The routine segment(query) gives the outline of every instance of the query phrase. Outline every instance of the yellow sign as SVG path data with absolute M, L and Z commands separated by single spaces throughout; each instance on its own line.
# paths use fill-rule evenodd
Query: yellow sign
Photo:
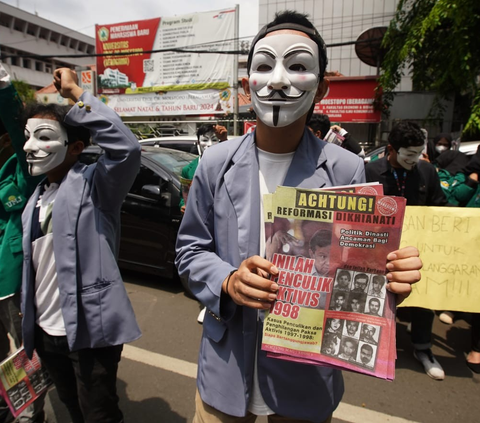
M 410 245 L 418 248 L 423 262 L 422 280 L 413 286 L 412 294 L 401 306 L 415 306 L 438 310 L 445 310 L 471 312 L 480 312 L 480 208 L 436 207 L 407 206 L 404 221 L 401 243 L 402 247 Z

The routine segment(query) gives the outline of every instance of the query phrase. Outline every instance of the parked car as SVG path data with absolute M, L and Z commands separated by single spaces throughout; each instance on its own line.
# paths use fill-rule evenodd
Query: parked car
M 142 146 L 149 146 L 170 148 L 172 149 L 179 150 L 191 153 L 198 155 L 198 150 L 194 147 L 197 140 L 197 136 L 179 135 L 180 136 L 175 136 L 143 139 L 139 141 Z
M 386 145 L 381 145 L 383 146 L 373 148 L 373 149 L 367 152 L 366 152 L 364 160 L 366 164 L 367 163 L 381 158 L 384 157 L 386 149 Z
M 474 155 L 477 151 L 477 150 L 480 145 L 480 141 L 463 141 L 465 142 L 461 142 L 459 146 L 459 150 L 467 155 Z
M 178 280 L 178 274 L 174 265 L 176 237 L 182 216 L 179 207 L 181 191 L 179 176 L 183 167 L 192 161 L 196 156 L 187 152 L 159 147 L 142 146 L 140 170 L 132 186 L 123 203 L 121 211 L 121 236 L 119 256 L 118 260 L 120 268 L 133 270 L 156 275 L 166 278 Z M 85 164 L 95 163 L 104 152 L 99 146 L 91 146 L 86 148 L 79 158 Z M 181 281 L 187 291 L 191 296 L 185 281 Z

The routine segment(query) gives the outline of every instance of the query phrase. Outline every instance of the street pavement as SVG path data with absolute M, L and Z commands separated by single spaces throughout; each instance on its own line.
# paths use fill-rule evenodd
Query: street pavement
M 185 296 L 179 284 L 136 273 L 124 272 L 124 279 L 143 335 L 138 341 L 125 346 L 118 376 L 118 389 L 121 406 L 125 416 L 125 423 L 179 423 L 191 422 L 194 414 L 196 363 L 202 327 L 196 321 L 200 307 L 197 302 Z M 342 402 L 334 414 L 333 422 L 367 423 L 402 423 L 421 422 L 430 423 L 449 422 L 476 423 L 480 421 L 480 375 L 475 375 L 465 366 L 465 353 L 470 347 L 470 328 L 467 315 L 460 315 L 452 326 L 443 325 L 436 317 L 434 325 L 434 353 L 446 372 L 445 381 L 434 381 L 425 374 L 420 364 L 414 359 L 406 327 L 406 311 L 401 310 L 398 321 L 396 377 L 394 383 L 344 371 L 346 391 Z M 49 423 L 71 423 L 66 411 L 53 388 L 48 395 L 47 408 Z M 258 418 L 258 423 L 266 423 L 266 418 Z

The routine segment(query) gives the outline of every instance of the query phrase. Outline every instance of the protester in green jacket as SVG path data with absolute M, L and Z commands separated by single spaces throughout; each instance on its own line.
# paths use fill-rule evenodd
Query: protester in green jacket
M 195 152 L 198 152 L 199 156 L 183 168 L 181 173 L 182 195 L 179 205 L 181 212 L 183 213 L 185 209 L 186 203 L 185 201 L 188 195 L 188 191 L 191 184 L 200 159 L 205 149 L 219 142 L 227 140 L 228 135 L 225 127 L 220 125 L 215 125 L 209 124 L 200 126 L 197 131 L 197 141 L 195 145 Z
M 441 181 L 441 185 L 449 203 L 456 206 L 475 207 L 480 207 L 480 186 L 479 182 L 480 168 L 480 147 L 474 156 L 469 160 L 464 154 L 457 151 L 444 151 L 437 157 L 436 164 L 438 168 L 438 174 Z M 480 373 L 480 313 L 472 313 L 471 342 L 471 349 L 466 358 L 466 365 L 475 373 Z M 452 324 L 454 316 L 453 312 L 445 311 L 440 314 L 440 320 L 445 323 Z M 447 318 L 441 318 L 446 314 Z
M 466 203 L 466 207 L 480 207 L 480 168 L 480 146 L 476 153 L 470 160 L 464 170 L 464 174 L 468 181 L 467 184 L 470 189 L 470 195 Z
M 438 155 L 436 161 L 437 172 L 440 180 L 442 189 L 450 206 L 464 206 L 470 199 L 478 184 L 467 175 L 463 173 L 469 161 L 468 157 L 463 153 L 459 151 L 447 150 Z
M 23 147 L 25 142 L 24 129 L 20 122 L 19 116 L 23 108 L 23 104 L 11 82 L 8 74 L 0 62 L 0 236 L 0 362 L 7 357 L 10 349 L 10 341 L 7 335 L 9 333 L 17 348 L 22 344 L 20 308 L 20 294 L 23 258 L 22 247 L 22 223 L 21 218 L 24 207 L 39 182 L 43 177 L 33 177 L 29 175 Z M 43 422 L 43 399 L 36 406 L 34 411 L 30 407 L 22 417 L 22 422 Z M 2 401 L 0 405 L 0 423 L 11 421 L 6 404 Z

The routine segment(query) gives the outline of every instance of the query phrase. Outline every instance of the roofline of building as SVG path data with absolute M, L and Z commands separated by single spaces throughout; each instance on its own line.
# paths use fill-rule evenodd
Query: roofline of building
M 89 36 L 61 25 L 55 23 L 51 21 L 8 4 L 0 1 L 1 13 L 7 15 L 32 23 L 45 28 L 49 30 L 57 32 L 79 40 L 90 45 L 95 45 L 95 38 Z

